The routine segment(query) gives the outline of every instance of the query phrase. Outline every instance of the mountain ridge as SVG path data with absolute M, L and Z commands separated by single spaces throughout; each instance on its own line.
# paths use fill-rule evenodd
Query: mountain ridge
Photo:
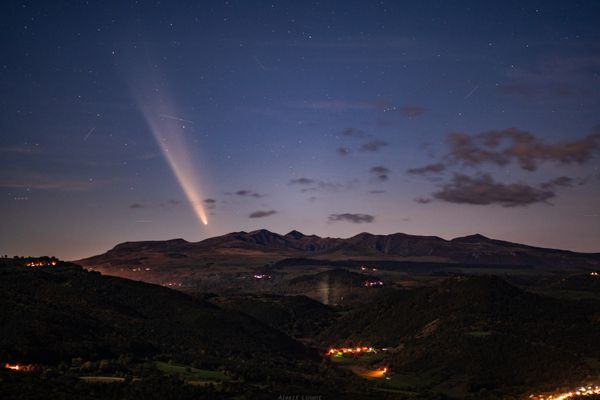
M 204 239 L 194 242 L 189 241 L 182 238 L 177 238 L 162 240 L 152 240 L 130 241 L 123 242 L 116 245 L 110 250 L 114 250 L 126 245 L 150 245 L 159 243 L 169 245 L 179 245 L 184 244 L 195 245 L 199 245 L 219 239 L 221 240 L 229 237 L 244 240 L 245 235 L 255 238 L 261 238 L 276 237 L 285 240 L 293 240 L 314 239 L 334 241 L 346 241 L 362 239 L 366 237 L 375 238 L 403 237 L 416 238 L 427 238 L 437 240 L 448 243 L 466 243 L 483 242 L 508 244 L 517 246 L 542 250 L 550 250 L 558 252 L 596 256 L 600 256 L 600 252 L 580 252 L 571 250 L 537 246 L 503 240 L 491 238 L 478 233 L 463 236 L 459 236 L 451 239 L 445 239 L 435 235 L 416 235 L 399 232 L 388 234 L 378 234 L 367 232 L 362 232 L 346 238 L 336 237 L 323 237 L 313 234 L 305 234 L 297 230 L 293 230 L 284 235 L 273 232 L 266 229 L 260 229 L 251 231 L 236 231 L 225 234 Z M 259 241 L 255 241 L 260 244 L 265 244 L 264 240 Z
M 283 235 L 262 229 L 248 232 L 240 231 L 209 238 L 196 242 L 189 242 L 181 238 L 161 241 L 124 242 L 101 254 L 75 261 L 87 268 L 106 273 L 138 279 L 134 275 L 143 267 L 145 271 L 161 271 L 163 281 L 168 280 L 168 272 L 181 267 L 187 271 L 219 268 L 227 270 L 234 268 L 257 268 L 276 263 L 289 258 L 296 258 L 341 261 L 348 260 L 411 262 L 431 262 L 464 265 L 537 267 L 549 269 L 581 268 L 585 269 L 600 268 L 600 253 L 579 253 L 568 250 L 550 249 L 488 238 L 480 234 L 469 235 L 447 240 L 437 236 L 412 235 L 404 233 L 381 235 L 363 232 L 348 238 L 336 238 L 307 235 L 295 230 Z

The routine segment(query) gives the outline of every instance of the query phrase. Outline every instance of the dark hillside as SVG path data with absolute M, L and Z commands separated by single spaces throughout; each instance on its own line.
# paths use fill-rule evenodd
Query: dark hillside
M 450 381 L 455 386 L 463 386 L 473 390 L 518 387 L 537 387 L 545 385 L 569 384 L 599 373 L 600 347 L 597 339 L 600 335 L 599 310 L 598 303 L 565 301 L 544 297 L 523 291 L 496 277 L 475 277 L 448 280 L 437 287 L 406 291 L 386 290 L 374 301 L 356 309 L 342 318 L 322 335 L 323 343 L 368 344 L 390 348 L 388 360 L 392 369 L 398 373 L 427 376 L 433 386 Z
M 311 357 L 302 345 L 276 330 L 244 314 L 224 310 L 206 301 L 194 299 L 183 293 L 158 286 L 88 272 L 73 264 L 60 264 L 56 267 L 32 268 L 3 261 L 0 271 L 0 289 L 3 294 L 0 300 L 0 359 L 10 361 L 52 363 L 77 357 L 87 359 L 112 358 L 122 354 L 131 354 L 141 357 L 159 354 L 174 354 L 189 358 L 210 356 L 219 357 L 233 356 L 241 358 L 254 358 L 257 354 L 274 359 L 280 357 L 299 358 Z

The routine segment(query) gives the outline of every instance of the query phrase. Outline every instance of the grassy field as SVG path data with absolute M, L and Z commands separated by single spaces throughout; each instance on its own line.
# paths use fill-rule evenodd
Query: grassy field
M 121 377 L 101 376 L 83 376 L 78 379 L 80 379 L 89 383 L 107 383 L 124 382 L 125 378 Z
M 350 370 L 356 374 L 375 383 L 377 390 L 385 392 L 400 394 L 409 397 L 416 395 L 424 390 L 431 390 L 435 392 L 450 394 L 450 388 L 437 387 L 444 380 L 437 370 L 432 370 L 428 373 L 418 375 L 404 374 L 399 374 L 392 371 L 379 377 L 370 376 L 369 372 L 380 368 L 386 364 L 385 361 L 389 354 L 385 352 L 378 352 L 374 353 L 364 353 L 359 355 L 345 354 L 341 356 L 330 356 L 331 362 L 340 367 Z M 466 334 L 479 337 L 484 337 L 493 333 L 490 331 L 473 331 Z M 461 390 L 459 394 L 464 395 Z M 451 389 L 456 390 L 453 386 Z
M 205 370 L 183 365 L 173 364 L 158 361 L 154 363 L 158 369 L 164 373 L 170 375 L 174 375 L 176 374 L 187 383 L 194 384 L 213 383 L 217 383 L 230 380 L 230 378 L 222 372 L 220 371 Z
M 399 390 L 411 391 L 415 389 L 421 389 L 432 385 L 432 381 L 419 376 L 411 375 L 394 374 L 390 374 L 389 379 L 382 380 L 382 385 L 388 388 Z

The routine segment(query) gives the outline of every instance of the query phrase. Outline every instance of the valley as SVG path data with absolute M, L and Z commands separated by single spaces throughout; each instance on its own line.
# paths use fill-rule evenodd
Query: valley
M 107 396 L 107 384 L 116 394 L 139 390 L 141 384 L 171 387 L 183 396 L 211 396 L 215 398 L 272 398 L 272 393 L 296 391 L 332 399 L 341 394 L 346 398 L 466 398 L 489 399 L 534 397 L 544 399 L 597 395 L 591 390 L 578 393 L 568 388 L 596 385 L 600 376 L 600 280 L 595 268 L 599 256 L 533 248 L 475 236 L 445 246 L 446 258 L 433 260 L 422 255 L 436 252 L 414 237 L 402 237 L 403 243 L 411 243 L 410 250 L 398 250 L 392 239 L 362 235 L 359 248 L 339 244 L 341 239 L 311 239 L 308 254 L 300 232 L 283 236 L 262 231 L 207 240 L 211 246 L 177 241 L 132 243 L 117 246 L 106 254 L 79 261 L 84 267 L 52 258 L 2 260 L 3 322 L 0 355 L 5 366 L 1 385 L 17 389 L 25 378 L 31 391 L 43 383 L 60 390 L 63 380 L 75 379 Z M 496 263 L 476 264 L 482 253 L 473 253 L 473 246 Z M 466 245 L 471 251 L 468 261 L 460 261 L 451 250 L 464 255 Z M 504 258 L 508 250 L 520 249 L 517 258 Z M 529 253 L 530 264 L 523 264 L 523 253 Z M 188 259 L 204 260 L 202 264 L 192 265 Z M 227 254 L 217 263 L 218 253 Z M 187 257 L 172 257 L 174 251 Z

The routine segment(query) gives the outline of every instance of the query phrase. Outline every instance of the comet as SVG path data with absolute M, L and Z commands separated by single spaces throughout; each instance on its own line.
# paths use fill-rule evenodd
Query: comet
M 187 198 L 197 218 L 202 225 L 208 225 L 207 213 L 204 208 L 200 186 L 200 181 L 184 135 L 184 127 L 181 123 L 183 119 L 170 116 L 177 115 L 170 101 L 161 96 L 156 103 L 149 103 L 147 99 L 138 101 L 145 120 L 170 168 Z M 140 96 L 138 99 L 144 98 Z

